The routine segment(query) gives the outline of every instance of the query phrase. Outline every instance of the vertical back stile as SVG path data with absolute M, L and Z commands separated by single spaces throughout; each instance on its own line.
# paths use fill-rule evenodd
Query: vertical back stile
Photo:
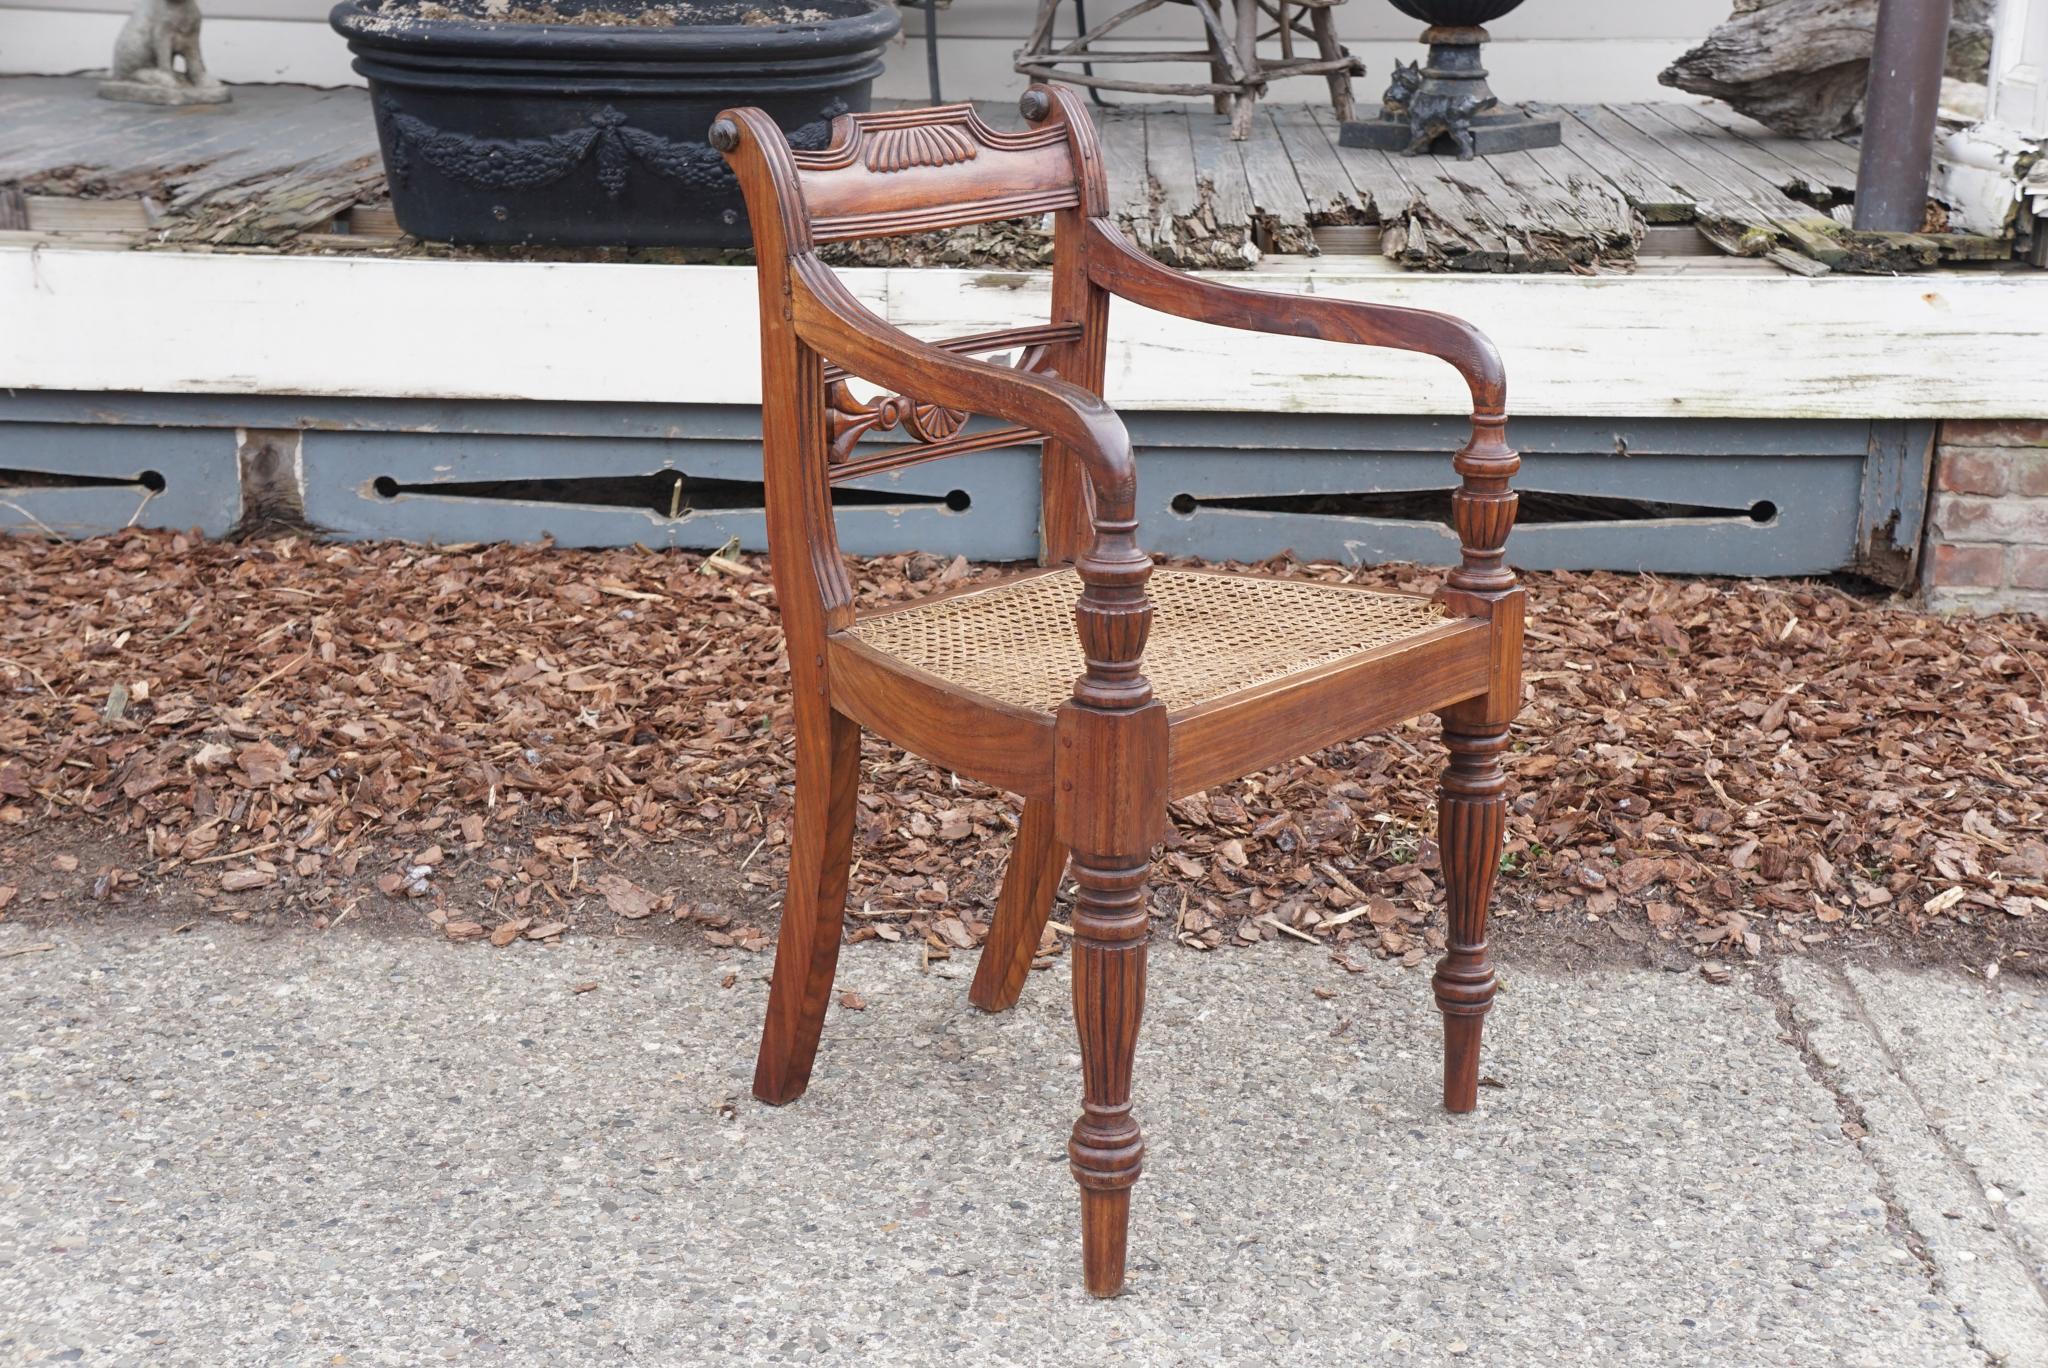
M 812 250 L 807 214 L 787 141 L 775 122 L 757 108 L 727 111 L 712 127 L 713 142 L 733 164 L 748 205 L 755 235 L 762 344 L 762 395 L 764 503 L 773 579 L 786 634 L 794 687 L 804 691 L 824 692 L 824 635 L 847 625 L 852 615 L 852 590 L 838 549 L 827 471 L 826 391 L 822 359 L 798 337 L 790 313 L 792 262 Z
M 1107 215 L 1106 179 L 1095 129 L 1072 91 L 1059 87 L 1033 86 L 1019 105 L 1027 121 L 1064 130 L 1074 168 L 1079 201 L 1072 207 L 1055 211 L 1050 323 L 1079 326 L 1080 336 L 1055 348 L 1048 359 L 1049 369 L 1067 381 L 1100 396 L 1104 387 L 1109 294 L 1089 278 L 1085 256 L 1086 220 Z M 1048 439 L 1041 452 L 1041 564 L 1071 563 L 1083 553 L 1092 538 L 1091 490 L 1081 464 L 1063 444 Z

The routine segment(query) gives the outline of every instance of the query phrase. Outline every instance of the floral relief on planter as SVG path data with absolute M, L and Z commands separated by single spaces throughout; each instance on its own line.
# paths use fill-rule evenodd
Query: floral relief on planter
M 423 239 L 469 244 L 740 248 L 751 242 L 738 185 L 708 141 L 709 124 L 726 107 L 752 105 L 767 111 L 799 148 L 824 148 L 835 116 L 866 109 L 885 46 L 901 27 L 893 0 L 806 0 L 800 7 L 713 0 L 593 0 L 586 5 L 563 0 L 520 9 L 503 0 L 342 0 L 329 20 L 349 41 L 356 71 L 367 78 L 395 214 L 402 229 Z
M 389 141 L 388 172 L 394 184 L 410 187 L 413 154 L 444 174 L 480 187 L 530 189 L 560 180 L 594 152 L 598 180 L 609 198 L 617 199 L 626 188 L 629 171 L 636 162 L 671 180 L 705 189 L 733 189 L 737 182 L 721 155 L 705 143 L 674 140 L 630 125 L 625 115 L 609 105 L 589 116 L 587 126 L 533 138 L 490 138 L 441 129 L 403 111 L 397 101 L 387 97 L 380 103 L 393 131 Z M 802 150 L 822 149 L 830 140 L 831 121 L 849 108 L 835 99 L 812 121 L 787 134 L 792 147 Z

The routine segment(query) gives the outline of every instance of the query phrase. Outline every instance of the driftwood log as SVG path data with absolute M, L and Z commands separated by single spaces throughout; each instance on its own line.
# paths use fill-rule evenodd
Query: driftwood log
M 1722 99 L 1743 113 L 1786 135 L 1809 138 L 1835 137 L 1859 128 L 1879 0 L 1737 0 L 1734 15 L 1659 75 L 1662 84 Z M 1948 74 L 1964 81 L 1982 81 L 1988 67 L 1991 0 L 1957 0 L 1949 47 Z

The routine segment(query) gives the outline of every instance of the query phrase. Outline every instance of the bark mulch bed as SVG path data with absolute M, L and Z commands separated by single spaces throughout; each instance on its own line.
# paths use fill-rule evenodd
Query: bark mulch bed
M 781 641 L 764 561 L 697 553 L 319 543 L 291 536 L 234 544 L 140 531 L 74 543 L 0 538 L 0 918 L 70 915 L 119 902 L 192 918 L 398 919 L 494 943 L 678 924 L 725 947 L 767 949 L 785 856 L 791 775 Z M 2018 617 L 1947 621 L 1817 583 L 1664 580 L 1611 574 L 1532 575 L 1529 694 L 1510 767 L 1515 788 L 1498 920 L 1508 934 L 1691 964 L 1812 947 L 1936 950 L 1983 970 L 2048 968 L 2048 624 Z M 1198 949 L 1289 937 L 1324 944 L 1341 965 L 1373 954 L 1422 964 L 1442 942 L 1433 825 L 1434 723 L 1419 723 L 1178 802 L 1153 897 L 1162 932 Z M 868 742 L 849 934 L 918 944 L 933 958 L 972 948 L 985 933 L 1017 809 L 1012 799 Z M 855 584 L 869 605 L 1004 571 L 913 555 L 854 563 Z M 1289 564 L 1288 573 L 1413 588 L 1435 582 L 1431 572 Z

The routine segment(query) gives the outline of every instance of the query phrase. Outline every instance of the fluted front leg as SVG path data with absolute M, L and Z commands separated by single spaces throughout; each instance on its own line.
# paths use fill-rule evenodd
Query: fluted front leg
M 1500 757 L 1509 743 L 1508 724 L 1465 723 L 1454 711 L 1445 713 L 1444 738 L 1450 758 L 1442 779 L 1439 809 L 1439 845 L 1448 906 L 1448 947 L 1432 978 L 1434 995 L 1445 1022 L 1444 1106 L 1451 1112 L 1468 1112 L 1476 1108 L 1482 1024 L 1496 994 L 1496 974 L 1487 950 L 1486 921 L 1503 842 L 1506 801 L 1505 777 Z
M 1073 862 L 1079 888 L 1074 909 L 1073 996 L 1083 1075 L 1082 1112 L 1069 1141 L 1070 1167 L 1081 1190 L 1084 1268 L 1087 1290 L 1100 1297 L 1116 1296 L 1124 1284 L 1130 1190 L 1143 1169 L 1144 1141 L 1132 1108 L 1132 1069 L 1145 996 L 1149 924 L 1145 894 L 1150 850 L 1119 855 L 1100 853 Z
M 1072 870 L 1077 888 L 1074 907 L 1073 996 L 1083 1075 L 1082 1112 L 1068 1145 L 1072 1170 L 1081 1191 L 1084 1267 L 1089 1292 L 1112 1297 L 1123 1289 L 1130 1190 L 1140 1175 L 1145 1145 L 1131 1106 L 1133 1061 L 1144 1003 L 1149 922 L 1146 892 L 1152 849 L 1165 828 L 1166 711 L 1149 700 L 1130 710 L 1113 711 L 1068 704 L 1059 714 L 1055 764 L 1055 814 L 1060 837 L 1072 850 Z
M 1501 758 L 1509 743 L 1509 725 L 1521 706 L 1524 596 L 1505 560 L 1505 545 L 1516 520 L 1517 496 L 1509 485 L 1521 462 L 1506 440 L 1504 395 L 1498 374 L 1476 385 L 1471 437 L 1453 462 L 1462 480 L 1453 497 L 1453 517 L 1463 554 L 1437 597 L 1450 611 L 1491 621 L 1490 676 L 1486 692 L 1441 711 L 1449 760 L 1442 779 L 1439 808 L 1439 846 L 1448 906 L 1448 945 L 1433 978 L 1434 995 L 1445 1021 L 1444 1103 L 1449 1112 L 1468 1112 L 1476 1109 L 1482 1024 L 1496 994 L 1496 975 L 1487 950 L 1486 921 L 1503 843 L 1507 788 Z

